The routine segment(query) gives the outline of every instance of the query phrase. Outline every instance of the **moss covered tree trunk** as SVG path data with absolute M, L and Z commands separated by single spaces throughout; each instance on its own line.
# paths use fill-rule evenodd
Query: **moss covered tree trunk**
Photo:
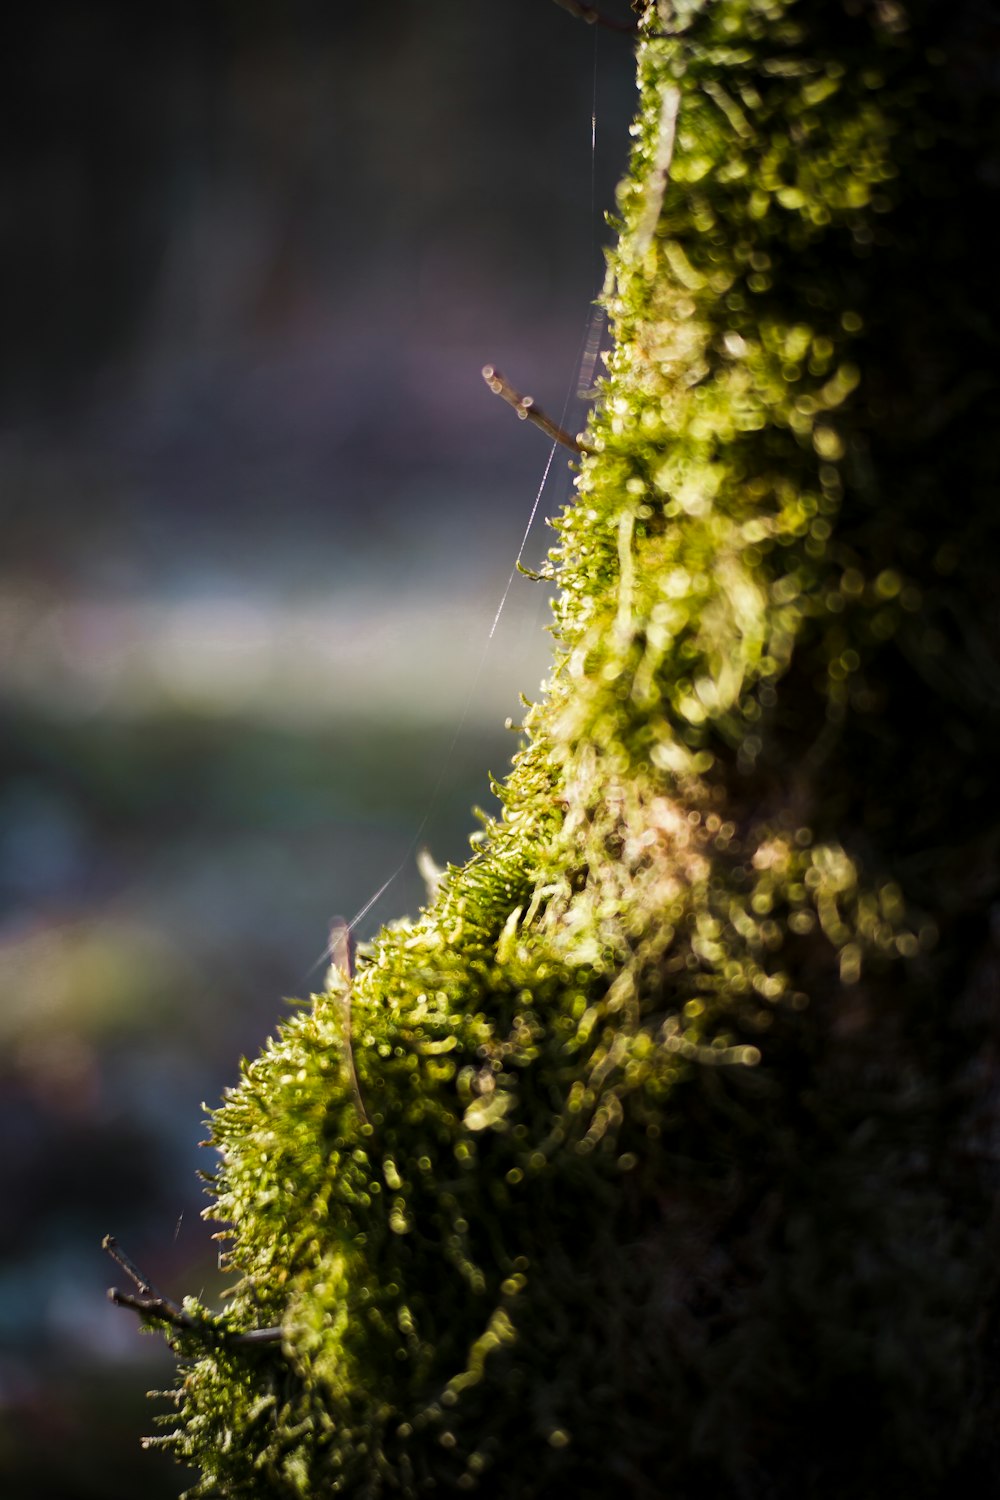
M 227 1224 L 238 1287 L 224 1316 L 176 1339 L 184 1362 L 172 1446 L 204 1474 L 195 1494 L 255 1497 L 448 1493 L 662 1497 L 936 1496 L 957 1482 L 997 1485 L 996 1237 L 992 1222 L 1000 1140 L 996 784 L 1000 734 L 997 513 L 998 257 L 986 237 L 998 195 L 996 22 L 990 6 L 967 0 L 678 0 L 641 16 L 639 113 L 606 296 L 616 340 L 571 507 L 558 521 L 556 662 L 503 793 L 504 815 L 415 924 L 383 931 L 352 985 L 338 975 L 251 1065 L 213 1120 L 222 1159 L 212 1213 Z M 281 1344 L 239 1344 L 231 1331 L 280 1324 Z

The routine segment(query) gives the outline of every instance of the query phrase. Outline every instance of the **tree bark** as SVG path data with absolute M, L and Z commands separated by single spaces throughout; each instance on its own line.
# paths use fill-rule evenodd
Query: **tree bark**
M 605 297 L 616 343 L 580 459 L 577 502 L 557 522 L 557 652 L 545 700 L 530 710 L 499 821 L 413 926 L 384 931 L 352 981 L 341 972 L 256 1061 L 212 1121 L 222 1163 L 213 1198 L 242 1280 L 220 1324 L 170 1331 L 185 1363 L 172 1448 L 201 1471 L 198 1496 L 415 1495 L 467 1490 L 495 1496 L 870 1497 L 996 1483 L 1000 905 L 997 371 L 997 29 L 989 5 L 925 0 L 692 0 L 646 7 L 639 46 L 640 111 Z M 280 1325 L 283 1343 L 256 1349 L 217 1333 Z

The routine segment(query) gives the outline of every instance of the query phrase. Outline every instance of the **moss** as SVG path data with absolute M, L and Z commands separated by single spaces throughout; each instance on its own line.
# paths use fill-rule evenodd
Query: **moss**
M 415 923 L 383 930 L 351 986 L 338 976 L 283 1028 L 212 1118 L 221 1164 L 212 1194 L 240 1280 L 221 1322 L 185 1342 L 173 1450 L 202 1470 L 197 1496 L 415 1495 L 457 1489 L 502 1495 L 877 1496 L 890 1484 L 926 1496 L 959 1479 L 996 1479 L 991 1200 L 996 968 L 991 926 L 998 820 L 989 770 L 1000 747 L 1000 668 L 996 653 L 996 448 L 987 412 L 996 392 L 997 291 L 992 257 L 968 251 L 1000 179 L 984 8 L 966 4 L 694 0 L 647 8 L 638 52 L 640 103 L 604 298 L 616 336 L 572 506 L 557 520 L 555 658 L 544 700 L 530 709 L 497 820 Z M 211 1331 L 281 1324 L 281 1348 L 228 1345 Z

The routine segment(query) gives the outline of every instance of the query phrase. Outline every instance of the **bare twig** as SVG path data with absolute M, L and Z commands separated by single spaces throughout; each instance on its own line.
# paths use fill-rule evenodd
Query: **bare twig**
M 194 1319 L 175 1301 L 159 1292 L 146 1278 L 134 1261 L 120 1246 L 114 1236 L 106 1235 L 101 1246 L 126 1273 L 136 1286 L 138 1294 L 125 1293 L 112 1288 L 109 1292 L 110 1299 L 117 1304 L 160 1318 L 174 1326 L 191 1329 L 197 1326 Z
M 177 1302 L 158 1291 L 112 1235 L 105 1235 L 101 1246 L 126 1273 L 138 1288 L 137 1295 L 111 1288 L 107 1296 L 114 1304 L 135 1311 L 142 1317 L 165 1323 L 179 1331 L 195 1335 L 207 1341 L 216 1341 L 236 1346 L 281 1343 L 282 1331 L 278 1326 L 241 1332 L 230 1331 L 215 1323 L 192 1316 Z
M 590 25 L 598 25 L 625 34 L 635 34 L 638 30 L 636 22 L 620 21 L 606 16 L 591 5 L 580 3 L 580 0 L 555 0 L 555 2 L 572 15 Z
M 109 1298 L 115 1305 L 131 1309 L 143 1316 L 162 1321 L 179 1330 L 190 1332 L 206 1332 L 205 1325 L 198 1322 L 170 1299 L 158 1296 L 143 1296 L 121 1291 L 117 1288 L 110 1288 L 108 1294 Z
M 249 1330 L 237 1333 L 224 1333 L 224 1339 L 228 1345 L 243 1346 L 263 1345 L 281 1343 L 283 1339 L 283 1331 L 280 1327 L 276 1326 Z
M 538 407 L 533 398 L 519 393 L 493 365 L 485 365 L 482 371 L 483 378 L 492 392 L 502 397 L 515 410 L 520 420 L 529 420 L 549 437 L 580 456 L 592 451 L 550 418 Z

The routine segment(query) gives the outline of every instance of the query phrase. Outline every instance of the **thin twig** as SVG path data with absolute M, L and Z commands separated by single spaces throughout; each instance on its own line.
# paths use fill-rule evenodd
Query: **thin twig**
M 537 405 L 532 397 L 520 394 L 493 365 L 485 365 L 482 371 L 483 379 L 493 393 L 501 396 L 515 411 L 521 420 L 529 420 L 549 437 L 580 456 L 593 451 L 547 416 Z
M 105 1235 L 101 1246 L 126 1273 L 138 1288 L 138 1295 L 111 1288 L 108 1293 L 109 1299 L 116 1305 L 135 1311 L 142 1317 L 165 1323 L 179 1331 L 196 1335 L 207 1341 L 215 1340 L 230 1345 L 253 1345 L 281 1343 L 282 1328 L 275 1327 L 234 1332 L 212 1322 L 193 1317 L 177 1302 L 158 1291 L 112 1235 Z
M 248 1330 L 237 1333 L 225 1333 L 224 1337 L 226 1344 L 239 1346 L 262 1345 L 280 1343 L 284 1340 L 283 1329 L 279 1326 Z
M 106 1235 L 102 1241 L 102 1247 L 136 1285 L 139 1296 L 111 1289 L 108 1297 L 117 1304 L 160 1317 L 176 1326 L 190 1328 L 195 1326 L 195 1322 L 177 1302 L 159 1292 L 147 1279 L 135 1262 L 120 1246 L 114 1236 Z
M 115 1305 L 128 1308 L 144 1316 L 168 1323 L 172 1327 L 189 1332 L 205 1332 L 205 1325 L 198 1322 L 176 1305 L 171 1299 L 158 1296 L 141 1296 L 122 1291 L 117 1288 L 110 1288 L 108 1294 L 109 1298 Z
M 594 7 L 580 2 L 580 0 L 555 0 L 555 2 L 576 18 L 590 25 L 598 25 L 621 33 L 636 34 L 639 28 L 635 22 L 621 21 L 606 16 Z

